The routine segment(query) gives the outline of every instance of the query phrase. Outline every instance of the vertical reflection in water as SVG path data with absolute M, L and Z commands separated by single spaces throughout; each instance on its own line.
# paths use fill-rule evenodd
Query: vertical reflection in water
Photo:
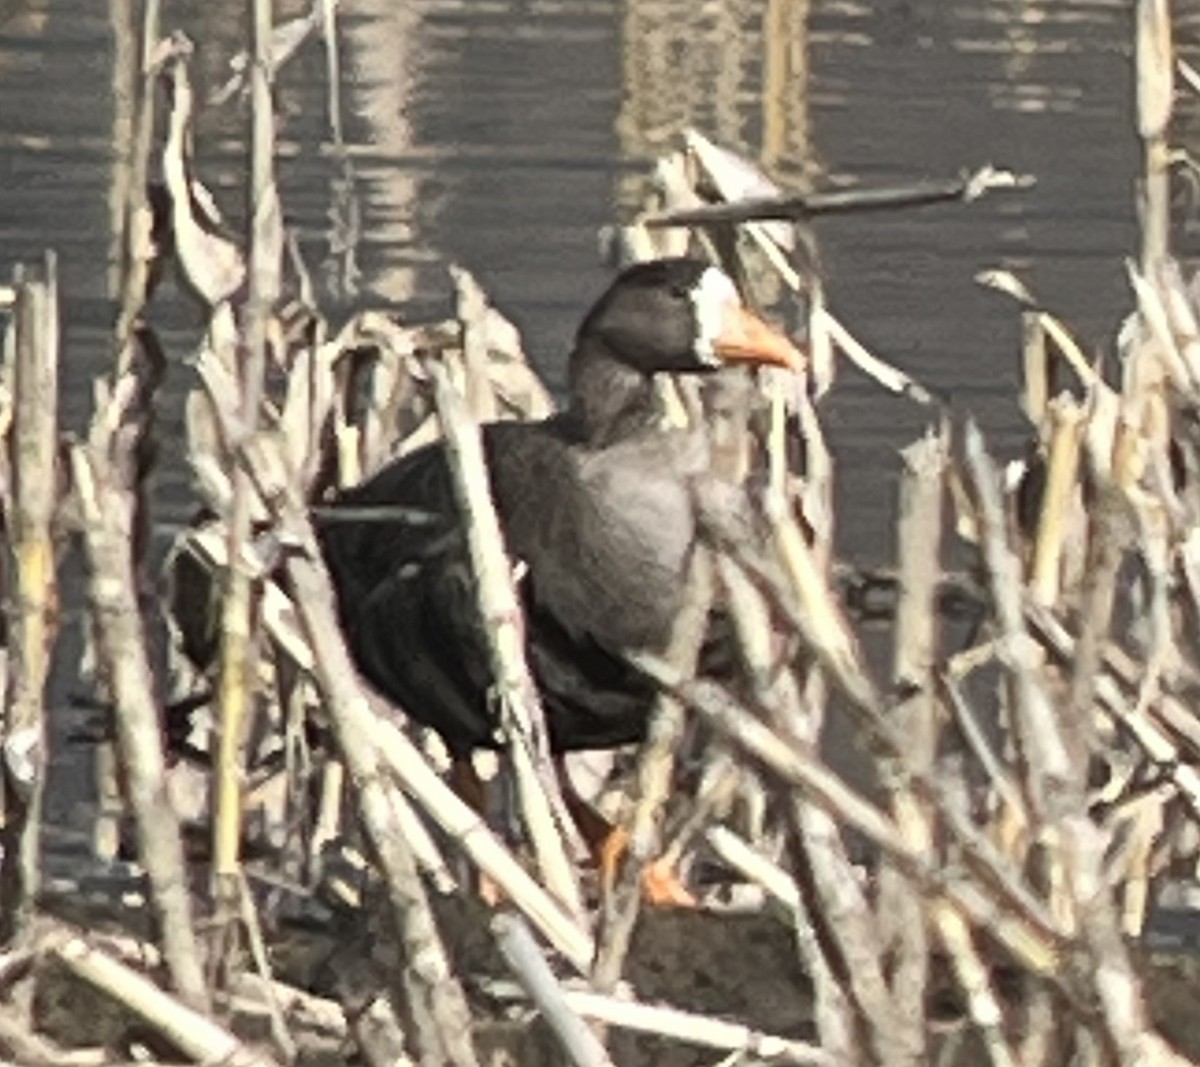
M 762 102 L 763 124 L 762 164 L 769 173 L 799 187 L 807 187 L 816 170 L 811 141 L 809 23 L 811 0 L 768 0 L 763 17 L 763 53 Z
M 410 167 L 396 165 L 399 159 L 413 152 L 414 136 L 411 119 L 414 92 L 421 75 L 423 17 L 410 4 L 384 0 L 360 0 L 355 6 L 355 18 L 342 20 L 347 46 L 346 80 L 356 121 L 365 127 L 372 153 L 358 162 L 357 170 L 372 227 L 371 245 L 363 251 L 373 259 L 367 273 L 370 295 L 396 305 L 411 299 L 418 285 L 413 254 L 417 242 L 419 181 Z M 433 209 L 427 202 L 420 205 L 425 216 Z
M 813 166 L 809 106 L 808 22 L 812 0 L 727 0 L 720 4 L 697 4 L 688 0 L 624 0 L 620 10 L 622 43 L 622 100 L 617 126 L 622 153 L 629 161 L 648 162 L 668 149 L 681 131 L 693 126 L 722 146 L 760 161 L 771 175 L 793 184 L 809 174 Z M 627 173 L 618 180 L 617 201 L 624 207 L 634 206 L 640 197 L 641 180 Z

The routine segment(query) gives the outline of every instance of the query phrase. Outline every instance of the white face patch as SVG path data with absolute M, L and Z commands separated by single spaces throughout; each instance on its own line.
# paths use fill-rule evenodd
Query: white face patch
M 716 353 L 716 343 L 722 332 L 731 306 L 735 307 L 741 304 L 735 284 L 727 274 L 716 267 L 711 266 L 706 268 L 690 291 L 696 325 L 694 352 L 702 364 L 711 367 L 721 366 L 721 361 Z

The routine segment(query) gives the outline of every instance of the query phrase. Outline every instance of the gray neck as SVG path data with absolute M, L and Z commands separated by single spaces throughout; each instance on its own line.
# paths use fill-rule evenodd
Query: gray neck
M 601 341 L 587 337 L 578 342 L 570 357 L 568 376 L 570 399 L 569 414 L 580 437 L 593 447 L 604 447 L 633 433 L 654 425 L 660 415 L 652 379 L 616 358 Z

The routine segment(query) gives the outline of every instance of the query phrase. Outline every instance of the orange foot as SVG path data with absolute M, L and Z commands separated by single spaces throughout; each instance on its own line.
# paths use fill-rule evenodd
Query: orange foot
M 698 901 L 682 883 L 670 864 L 664 859 L 660 858 L 647 865 L 642 875 L 641 892 L 644 901 L 656 906 L 693 907 L 698 906 Z M 596 856 L 603 893 L 610 894 L 615 886 L 617 875 L 629 849 L 629 833 L 621 827 L 614 827 L 600 844 Z

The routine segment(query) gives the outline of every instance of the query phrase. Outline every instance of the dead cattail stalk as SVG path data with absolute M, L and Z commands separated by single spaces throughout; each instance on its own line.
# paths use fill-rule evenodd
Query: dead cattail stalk
M 225 1062 L 254 1067 L 277 1067 L 276 1061 L 251 1049 L 202 1013 L 175 1000 L 155 986 L 147 977 L 89 945 L 81 936 L 60 934 L 48 944 L 54 957 L 76 975 L 128 1008 L 188 1056 L 200 1062 Z
M 1040 604 L 1053 604 L 1059 597 L 1064 547 L 1071 542 L 1073 511 L 1077 496 L 1080 455 L 1085 417 L 1083 409 L 1068 395 L 1057 397 L 1048 407 L 1049 436 L 1046 480 L 1034 545 L 1033 560 L 1029 579 L 1031 596 Z
M 1076 644 L 1072 668 L 1069 701 L 1069 712 L 1078 739 L 1089 744 L 1094 737 L 1093 708 L 1098 680 L 1104 670 L 1103 653 L 1108 642 L 1117 589 L 1117 577 L 1130 531 L 1126 508 L 1119 493 L 1108 483 L 1098 487 L 1098 500 L 1089 510 L 1085 574 L 1082 586 L 1082 624 Z
M 520 918 L 501 912 L 493 918 L 491 928 L 506 962 L 536 1006 L 572 1062 L 578 1067 L 614 1067 L 602 1043 L 570 1007 L 567 998 L 524 922 Z
M 1002 642 L 998 650 L 1001 662 L 1006 666 L 1013 718 L 1012 731 L 1021 764 L 1021 780 L 1029 810 L 1037 826 L 1046 818 L 1046 789 L 1050 784 L 1075 780 L 1068 751 L 1062 741 L 1059 725 L 1045 693 L 1037 681 L 1038 651 L 1025 629 L 1019 561 L 1008 543 L 998 474 L 988 456 L 978 429 L 972 424 L 967 426 L 965 448 L 976 501 L 983 552 L 996 602 L 997 624 Z
M 913 767 L 923 774 L 932 773 L 937 740 L 937 701 L 932 672 L 938 649 L 937 581 L 939 576 L 943 494 L 947 460 L 947 443 L 943 435 L 928 435 L 902 451 L 903 468 L 899 504 L 899 553 L 900 597 L 897 609 L 893 679 L 903 699 L 891 712 L 892 721 L 907 738 L 907 753 Z M 884 932 L 884 941 L 895 945 L 891 984 L 900 1020 L 923 1019 L 928 965 L 928 947 L 923 910 L 909 883 L 888 867 L 882 872 L 877 913 Z M 933 845 L 929 813 L 903 784 L 892 795 L 892 816 L 914 850 L 928 852 Z M 914 1034 L 920 1048 L 924 1042 L 920 1027 Z
M 136 596 L 131 549 L 134 505 L 129 482 L 133 462 L 128 454 L 129 437 L 122 434 L 123 418 L 139 385 L 132 374 L 118 379 L 113 393 L 99 407 L 88 443 L 77 445 L 71 455 L 73 478 L 84 524 L 84 542 L 89 564 L 89 591 L 101 658 L 116 708 L 117 738 L 129 801 L 136 820 L 140 856 L 148 874 L 166 959 L 177 989 L 185 1001 L 203 1011 L 209 1002 L 195 936 L 179 823 L 167 795 L 164 758 L 153 674 L 148 658 L 144 622 Z
M 509 750 L 520 793 L 522 811 L 546 884 L 575 916 L 584 915 L 581 893 L 558 827 L 567 825 L 564 803 L 558 795 L 549 758 L 549 741 L 537 691 L 525 661 L 525 635 L 523 614 L 490 492 L 479 430 L 471 421 L 443 368 L 433 363 L 430 368 L 459 510 L 466 530 L 481 618 L 487 635 L 492 671 L 509 741 Z M 464 324 L 464 329 L 480 330 L 479 322 Z
M 40 882 L 40 817 L 46 765 L 45 695 L 56 623 L 57 594 L 56 565 L 52 531 L 58 497 L 57 412 L 59 333 L 56 263 L 53 255 L 46 255 L 44 277 L 35 281 L 19 271 L 15 278 L 12 424 L 7 465 L 11 478 L 11 496 L 4 519 L 11 544 L 12 614 L 0 768 L 4 809 L 0 825 L 0 943 L 26 933 Z
M 235 917 L 237 909 L 244 737 L 253 705 L 256 671 L 254 579 L 241 564 L 241 547 L 250 535 L 252 490 L 248 476 L 239 466 L 233 474 L 233 497 L 228 518 L 229 566 L 222 602 L 221 643 L 217 689 L 219 724 L 214 797 L 213 885 L 218 909 L 218 925 Z M 241 392 L 233 449 L 257 430 L 266 365 L 268 320 L 280 292 L 283 243 L 281 211 L 274 176 L 274 141 L 272 29 L 271 0 L 251 0 L 253 63 L 251 73 L 251 162 L 248 194 L 250 263 L 248 299 L 245 310 L 245 346 L 240 378 Z
M 1121 936 L 1119 919 L 1101 873 L 1107 840 L 1086 812 L 1081 777 L 1072 764 L 1065 733 L 1069 726 L 1053 710 L 1037 679 L 1038 660 L 1024 621 L 1015 559 L 1004 542 L 997 478 L 976 428 L 968 426 L 966 448 L 980 511 L 984 552 L 990 574 L 998 624 L 1007 647 L 1003 658 L 1010 675 L 1015 729 L 1026 765 L 1026 789 L 1036 817 L 1050 830 L 1050 840 L 1071 911 L 1068 918 L 1077 932 L 1081 947 L 1090 961 L 1093 993 L 1104 1009 L 1098 1036 L 1124 1065 L 1136 1063 L 1144 1053 L 1148 1031 L 1142 989 Z
M 138 67 L 140 78 L 133 140 L 122 207 L 121 228 L 124 239 L 120 252 L 122 264 L 119 313 L 115 337 L 117 375 L 124 374 L 135 354 L 132 348 L 134 330 L 149 293 L 153 268 L 165 250 L 155 246 L 152 235 L 155 220 L 147 198 L 147 191 L 154 125 L 155 80 L 159 71 L 155 70 L 154 54 L 159 42 L 160 0 L 147 0 L 142 13 L 141 45 Z M 127 20 L 121 19 L 121 37 L 132 36 L 133 28 Z M 133 49 L 127 44 L 126 49 L 132 59 Z
M 331 719 L 338 747 L 357 790 L 358 807 L 364 828 L 385 877 L 394 921 L 405 951 L 403 1000 L 411 1015 L 420 1055 L 443 1059 L 460 1067 L 474 1067 L 477 1062 L 470 1035 L 470 1017 L 462 988 L 450 968 L 412 852 L 397 821 L 379 752 L 371 739 L 369 701 L 356 674 L 339 626 L 335 598 L 297 483 L 288 476 L 282 453 L 261 437 L 238 452 L 244 469 L 252 473 L 260 495 L 274 507 L 284 536 L 300 549 L 288 557 L 286 568 L 295 593 L 294 607 L 312 654 L 313 674 Z
M 822 912 L 820 890 L 841 887 L 852 904 L 836 911 L 839 945 L 846 940 L 861 946 L 878 943 L 866 919 L 862 890 L 844 877 L 848 864 L 834 825 L 813 815 L 812 805 L 797 799 L 788 810 L 795 831 L 791 843 L 796 869 L 818 871 L 805 881 L 805 894 L 794 884 L 794 923 L 801 963 L 814 985 L 814 1016 L 822 1047 L 838 1061 L 852 1062 L 859 1058 L 853 991 L 837 977 L 845 971 L 830 960 L 830 938 L 817 938 L 814 926 Z M 803 701 L 793 674 L 775 662 L 772 620 L 764 599 L 741 567 L 724 553 L 716 558 L 728 610 L 732 614 L 742 658 L 748 668 L 756 702 L 768 710 L 773 724 L 799 744 L 814 748 L 819 736 L 819 717 L 810 703 Z M 877 1006 L 882 983 L 877 951 L 873 960 L 866 949 L 866 1003 Z M 776 891 L 787 891 L 775 877 Z
M 606 1025 L 678 1040 L 689 1044 L 738 1054 L 755 1060 L 784 1064 L 836 1064 L 825 1050 L 816 1046 L 770 1034 L 759 1033 L 744 1025 L 672 1008 L 629 1001 L 589 991 L 568 989 L 563 994 L 567 1006 L 581 1016 Z
M 384 782 L 380 760 L 368 734 L 357 723 L 371 715 L 336 622 L 337 614 L 327 576 L 319 563 L 319 551 L 310 527 L 306 541 L 311 558 L 294 560 L 288 570 L 297 590 L 297 608 L 314 654 L 315 677 L 324 696 L 341 753 L 357 790 L 360 815 L 388 884 L 396 925 L 406 950 L 405 984 L 416 1029 L 415 1036 L 420 1048 L 462 1067 L 473 1067 L 476 1061 L 469 1034 L 469 1015 L 462 989 L 449 967 L 410 848 L 401 833 Z M 289 504 L 299 515 L 299 501 Z
M 1053 970 L 1064 935 L 1043 906 L 1017 882 L 979 836 L 966 814 L 947 801 L 934 782 L 910 773 L 910 785 L 933 806 L 952 834 L 964 847 L 963 859 L 978 865 L 984 876 L 978 883 L 963 879 L 946 879 L 926 857 L 912 849 L 889 816 L 853 791 L 812 754 L 780 736 L 743 709 L 718 684 L 704 681 L 688 682 L 661 660 L 640 654 L 631 658 L 650 676 L 679 695 L 760 764 L 789 785 L 801 789 L 841 823 L 861 833 L 881 847 L 887 858 L 928 896 L 945 899 L 979 927 L 987 929 L 1033 972 L 1045 974 Z
M 1136 61 L 1137 93 L 1137 129 L 1143 145 L 1145 170 L 1140 205 L 1142 240 L 1141 260 L 1143 273 L 1149 276 L 1168 255 L 1170 214 L 1169 125 L 1173 104 L 1173 52 L 1169 6 L 1167 0 L 1140 0 L 1137 6 Z

